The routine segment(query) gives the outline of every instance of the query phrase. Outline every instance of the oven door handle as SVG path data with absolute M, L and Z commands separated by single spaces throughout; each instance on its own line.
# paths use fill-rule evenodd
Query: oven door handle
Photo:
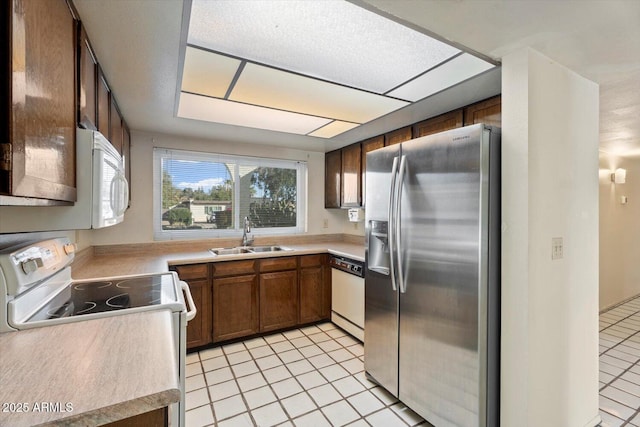
M 187 301 L 188 309 L 186 314 L 186 318 L 187 322 L 188 322 L 194 319 L 197 313 L 197 309 L 192 297 L 188 284 L 184 281 L 180 281 L 180 285 L 183 292 L 186 297 Z

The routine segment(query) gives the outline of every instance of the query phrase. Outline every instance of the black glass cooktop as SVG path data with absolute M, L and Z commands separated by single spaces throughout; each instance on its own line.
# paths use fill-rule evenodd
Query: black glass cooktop
M 54 298 L 31 317 L 28 321 L 36 321 L 104 312 L 157 305 L 176 302 L 175 288 L 172 274 L 156 275 L 125 278 L 103 281 L 73 282 L 59 293 Z

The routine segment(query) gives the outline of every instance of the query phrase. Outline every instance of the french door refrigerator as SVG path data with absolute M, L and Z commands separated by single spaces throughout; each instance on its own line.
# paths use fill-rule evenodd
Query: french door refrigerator
M 367 375 L 436 427 L 451 426 L 474 426 L 491 427 L 499 425 L 499 405 L 500 197 L 500 129 L 479 124 L 424 137 L 372 151 L 366 155 L 366 203 L 365 340 L 365 368 Z

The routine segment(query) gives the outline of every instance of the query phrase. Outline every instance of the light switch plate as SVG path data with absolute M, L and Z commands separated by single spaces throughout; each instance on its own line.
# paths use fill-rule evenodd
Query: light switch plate
M 551 255 L 552 260 L 561 259 L 563 258 L 563 238 L 561 237 L 555 237 L 553 238 L 552 239 L 552 257 Z

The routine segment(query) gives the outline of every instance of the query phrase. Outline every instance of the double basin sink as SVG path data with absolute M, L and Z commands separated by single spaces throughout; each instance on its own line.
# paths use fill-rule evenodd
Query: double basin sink
M 292 249 L 287 247 L 281 246 L 240 246 L 242 247 L 224 248 L 217 248 L 209 249 L 209 251 L 215 255 L 233 255 L 244 254 L 261 253 L 268 252 L 287 251 L 291 251 Z

